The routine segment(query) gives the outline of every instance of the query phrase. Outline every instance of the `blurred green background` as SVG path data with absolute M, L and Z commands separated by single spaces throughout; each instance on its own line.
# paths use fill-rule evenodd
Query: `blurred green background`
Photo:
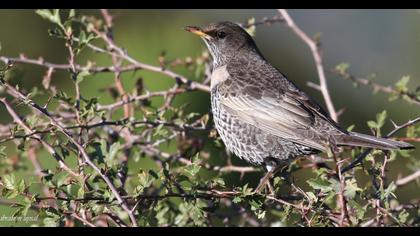
M 295 21 L 309 36 L 321 32 L 325 68 L 329 69 L 342 62 L 351 64 L 350 71 L 354 75 L 366 76 L 376 73 L 375 81 L 384 85 L 393 84 L 404 75 L 411 75 L 410 88 L 414 89 L 420 85 L 420 13 L 415 10 L 290 10 L 289 13 Z M 236 22 L 245 22 L 254 16 L 257 21 L 277 14 L 277 10 L 248 10 L 110 10 L 115 17 L 114 35 L 117 45 L 125 48 L 131 56 L 142 62 L 157 65 L 157 57 L 165 50 L 167 59 L 184 58 L 188 56 L 200 56 L 205 47 L 202 41 L 183 30 L 185 25 L 201 25 L 217 21 L 228 20 Z M 67 51 L 62 41 L 48 36 L 47 30 L 52 27 L 50 23 L 35 14 L 33 10 L 0 10 L 0 39 L 2 56 L 16 57 L 23 53 L 30 58 L 43 57 L 47 62 L 66 63 Z M 371 89 L 365 87 L 353 88 L 352 83 L 327 72 L 329 88 L 337 110 L 345 108 L 345 112 L 340 118 L 340 124 L 345 127 L 355 124 L 355 131 L 369 133 L 366 121 L 375 119 L 375 115 L 383 110 L 387 110 L 390 118 L 398 124 L 420 115 L 419 107 L 400 100 L 388 102 L 389 95 L 380 93 L 373 96 Z M 312 56 L 307 46 L 286 27 L 279 23 L 269 26 L 263 25 L 257 27 L 255 40 L 261 51 L 269 61 L 311 96 L 324 105 L 321 94 L 306 85 L 307 80 L 317 83 L 318 80 Z M 149 90 L 164 90 L 173 84 L 173 80 L 157 73 L 140 71 L 136 73 L 127 73 L 122 77 L 128 92 L 132 90 L 137 77 L 143 77 Z M 82 94 L 99 97 L 102 105 L 113 101 L 98 90 L 113 84 L 113 74 L 107 73 L 89 77 L 81 84 Z M 40 84 L 46 68 L 24 65 L 17 83 L 27 88 Z M 194 92 L 183 96 L 180 100 L 191 102 L 190 109 L 199 112 L 206 112 L 209 108 L 209 96 L 202 92 Z M 73 87 L 67 72 L 55 72 L 52 83 L 73 95 Z M 91 53 L 86 49 L 77 59 L 77 63 L 84 63 L 88 60 L 96 61 L 99 65 L 110 66 L 110 57 Z M 412 182 L 397 191 L 398 199 L 403 202 L 419 196 L 419 188 Z M 402 159 L 389 165 L 388 179 L 395 179 L 398 174 L 404 175 L 410 173 L 406 166 L 406 161 Z M 76 10 L 77 14 L 100 15 L 97 10 Z M 175 70 L 190 78 L 197 80 L 192 72 L 180 68 Z M 11 120 L 3 108 L 0 111 L 0 122 L 7 122 Z M 0 216 L 12 211 L 6 207 L 0 207 Z M 388 120 L 383 132 L 389 132 L 393 127 Z M 237 184 L 245 184 L 247 177 L 242 182 L 238 180 Z M 8 149 L 9 154 L 16 151 Z M 260 175 L 251 175 L 251 179 Z

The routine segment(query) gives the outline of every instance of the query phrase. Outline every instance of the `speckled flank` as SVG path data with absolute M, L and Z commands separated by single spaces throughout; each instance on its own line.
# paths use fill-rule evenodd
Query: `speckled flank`
M 319 152 L 317 150 L 300 145 L 270 134 L 254 126 L 241 121 L 238 117 L 230 114 L 219 102 L 220 96 L 216 88 L 212 91 L 211 102 L 214 122 L 217 130 L 228 150 L 246 161 L 256 165 L 266 164 L 267 161 L 277 160 L 282 162 L 289 161 L 295 157 L 303 155 L 306 155 Z

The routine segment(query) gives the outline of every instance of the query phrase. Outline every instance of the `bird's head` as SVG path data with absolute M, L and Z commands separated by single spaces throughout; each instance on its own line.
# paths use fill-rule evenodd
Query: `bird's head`
M 184 29 L 199 36 L 203 39 L 207 46 L 213 58 L 215 65 L 223 65 L 233 57 L 238 56 L 238 52 L 245 53 L 257 52 L 259 54 L 255 44 L 252 38 L 242 27 L 237 24 L 230 22 L 221 22 L 219 23 L 213 23 L 203 27 L 188 26 Z

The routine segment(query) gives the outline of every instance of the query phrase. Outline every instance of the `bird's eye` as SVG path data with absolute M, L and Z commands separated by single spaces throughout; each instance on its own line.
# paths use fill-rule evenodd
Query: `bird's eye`
M 218 31 L 216 34 L 216 36 L 220 39 L 222 39 L 226 37 L 226 33 L 223 31 Z

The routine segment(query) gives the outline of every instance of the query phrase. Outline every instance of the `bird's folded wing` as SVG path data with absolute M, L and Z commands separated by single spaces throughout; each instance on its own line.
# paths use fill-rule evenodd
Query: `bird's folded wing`
M 238 116 L 243 121 L 257 127 L 276 136 L 319 150 L 324 150 L 325 148 L 321 143 L 317 142 L 314 136 L 316 134 L 315 130 L 311 128 L 314 123 L 315 116 L 308 108 L 292 95 L 285 93 L 280 99 L 269 96 L 263 96 L 259 98 L 255 98 L 247 95 L 237 96 L 226 95 L 221 97 L 221 102 L 227 111 L 234 115 Z

